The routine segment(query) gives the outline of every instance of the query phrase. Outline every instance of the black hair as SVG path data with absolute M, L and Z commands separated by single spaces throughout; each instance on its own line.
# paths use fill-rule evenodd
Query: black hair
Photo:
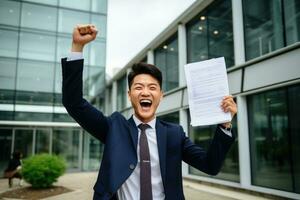
M 17 150 L 18 151 L 13 152 L 12 157 L 15 159 L 21 159 L 22 152 L 21 154 L 21 152 Z
M 133 82 L 134 77 L 140 74 L 148 74 L 150 75 L 157 80 L 160 86 L 161 89 L 162 87 L 162 74 L 159 68 L 154 65 L 141 62 L 139 63 L 137 63 L 132 66 L 131 70 L 128 75 L 128 83 L 129 89 L 130 89 Z

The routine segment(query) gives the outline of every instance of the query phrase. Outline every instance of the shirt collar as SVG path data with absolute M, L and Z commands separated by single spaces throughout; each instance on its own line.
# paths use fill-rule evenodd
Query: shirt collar
M 147 123 L 145 124 L 147 124 L 153 129 L 155 129 L 156 120 L 156 116 L 154 119 Z M 133 119 L 137 127 L 139 124 L 140 124 L 144 123 L 140 120 L 133 114 Z

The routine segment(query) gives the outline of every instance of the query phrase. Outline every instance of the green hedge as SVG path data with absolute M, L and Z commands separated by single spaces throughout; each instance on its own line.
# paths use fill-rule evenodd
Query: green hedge
M 22 168 L 22 173 L 23 177 L 27 182 L 31 184 L 33 188 L 46 188 L 50 187 L 53 183 L 57 181 L 57 178 L 64 174 L 66 168 L 66 164 L 64 160 L 60 157 L 54 155 L 44 154 L 39 154 L 41 155 L 36 155 L 24 160 Z

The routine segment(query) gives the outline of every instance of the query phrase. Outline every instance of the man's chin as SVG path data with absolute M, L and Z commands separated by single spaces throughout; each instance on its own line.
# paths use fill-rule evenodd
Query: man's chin
M 138 119 L 139 117 L 141 121 L 146 122 L 144 121 L 148 122 L 152 120 L 154 116 L 154 113 L 152 112 L 140 112 L 138 115 Z

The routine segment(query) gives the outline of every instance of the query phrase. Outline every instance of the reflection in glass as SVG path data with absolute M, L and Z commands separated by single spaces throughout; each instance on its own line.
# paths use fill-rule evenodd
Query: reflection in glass
M 78 0 L 71 0 L 73 1 L 67 0 L 59 0 L 59 5 L 63 7 L 70 8 L 72 8 L 82 10 L 87 10 L 87 12 L 90 8 L 90 0 L 84 0 L 86 1 Z
M 89 70 L 89 96 L 94 97 L 98 94 L 104 92 L 105 88 L 105 68 L 103 67 L 90 67 Z M 126 97 L 126 94 L 125 95 Z
M 124 76 L 120 78 L 117 82 L 117 110 L 119 111 L 125 108 L 126 108 L 126 102 L 127 94 L 126 96 L 127 88 L 127 78 L 125 74 Z
M 57 13 L 57 8 L 50 7 L 33 4 L 23 3 L 22 6 L 22 13 L 21 26 L 24 27 L 38 29 L 48 30 L 52 31 L 56 31 Z
M 300 41 L 300 1 L 298 0 L 284 0 L 283 2 L 284 6 L 285 22 L 286 40 L 288 46 L 289 45 L 297 42 Z
M 262 186 L 289 191 L 299 192 L 299 174 L 300 172 L 298 155 L 299 153 L 299 125 L 300 123 L 297 111 L 299 111 L 298 106 L 300 99 L 300 86 L 298 85 L 288 88 L 284 88 L 248 96 L 249 120 L 250 144 L 251 152 L 252 181 L 254 185 Z
M 0 111 L 0 120 L 13 120 L 14 112 L 12 111 Z
M 95 138 L 87 133 L 87 132 L 84 133 L 83 150 L 83 170 L 98 170 L 100 166 L 100 161 L 102 157 L 103 151 L 103 147 L 104 147 L 100 142 L 100 141 Z
M 79 139 L 80 133 L 79 129 L 54 129 L 53 132 L 53 148 L 52 153 L 58 155 L 62 156 L 66 161 L 67 163 L 67 168 L 71 169 L 75 169 L 80 167 L 79 164 Z
M 70 51 L 72 39 L 71 37 L 59 36 L 57 38 L 57 47 L 56 62 L 60 63 L 62 58 L 68 57 L 70 53 Z M 90 45 L 86 45 L 84 50 L 83 52 L 84 64 L 88 64 L 89 62 L 89 51 Z M 61 71 L 61 66 L 59 66 L 59 67 Z
M 178 87 L 178 81 L 179 77 L 178 72 L 178 42 L 177 33 L 174 35 L 155 50 L 155 65 L 161 70 L 163 79 L 163 86 L 162 84 L 163 91 L 168 91 L 177 87 Z
M 1 127 L 0 132 L 0 167 L 0 171 L 2 172 L 6 169 L 8 162 L 10 158 L 11 153 L 12 137 L 12 129 L 2 129 Z
M 41 34 L 37 34 L 24 32 L 20 32 L 20 38 L 19 57 L 21 58 L 37 60 L 50 61 L 54 61 L 55 57 L 55 37 Z
M 50 141 L 50 129 L 37 129 L 36 132 L 35 150 L 35 154 L 45 153 L 49 153 Z
M 23 154 L 23 158 L 27 158 L 32 155 L 33 151 L 33 130 L 31 129 L 17 129 L 15 130 L 14 147 L 14 151 L 19 151 Z
M 291 141 L 292 161 L 292 166 L 294 173 L 294 182 L 295 182 L 294 186 L 294 190 L 296 193 L 300 193 L 300 161 L 299 157 L 300 147 L 300 116 L 299 118 L 300 108 L 299 104 L 300 100 L 300 85 L 296 85 L 294 86 L 289 88 L 288 93 L 288 104 L 290 109 L 289 110 L 289 124 L 290 128 L 289 129 L 291 132 Z
M 245 34 L 245 38 L 246 56 L 247 60 L 264 55 L 265 54 L 271 52 L 284 46 L 284 34 L 282 18 L 282 9 L 281 1 L 273 1 L 247 0 L 243 0 Z
M 13 26 L 17 26 L 19 25 L 20 7 L 20 2 L 14 1 L 1 0 L 0 3 L 0 24 L 3 24 Z
M 17 82 L 17 102 L 24 104 L 36 104 L 51 105 L 53 101 L 53 97 L 52 92 L 53 92 L 54 72 L 54 64 L 50 63 L 42 62 L 35 62 L 24 60 L 20 60 L 19 63 Z M 34 77 L 33 73 L 34 71 Z
M 208 7 L 193 19 L 187 24 L 187 51 L 188 63 L 206 60 L 211 58 L 215 58 L 225 56 L 226 66 L 229 67 L 234 65 L 233 37 L 232 15 L 231 2 L 230 0 L 220 1 L 222 0 L 217 0 Z
M 14 120 L 19 121 L 52 121 L 52 113 L 43 113 L 27 112 L 14 112 L 15 116 L 14 114 Z
M 57 1 L 59 0 L 41 0 L 43 1 L 39 0 L 25 0 L 27 1 L 34 2 L 42 4 L 55 5 L 57 5 Z
M 0 103 L 6 103 L 4 104 L 13 103 L 14 99 L 15 80 L 16 66 L 16 60 L 14 59 L 0 58 Z
M 90 65 L 95 66 L 99 66 L 104 67 L 105 65 L 106 59 L 106 44 L 102 42 L 98 42 L 96 41 L 91 44 L 90 59 Z
M 69 114 L 55 113 L 53 115 L 53 121 L 58 122 L 76 122 L 72 119 L 74 118 L 71 118 Z
M 93 12 L 102 13 L 107 13 L 107 0 L 92 0 L 92 10 Z
M 89 18 L 89 14 L 87 13 L 77 11 L 73 11 L 65 9 L 59 9 L 59 13 L 58 30 L 59 32 L 70 33 L 72 33 L 74 27 L 78 24 L 87 24 L 90 22 Z M 69 2 L 73 4 L 73 1 L 67 1 Z
M 9 57 L 17 57 L 18 35 L 18 32 L 14 31 L 6 30 L 1 30 L 0 28 L 0 56 Z
M 179 124 L 179 112 L 177 111 L 175 112 L 174 112 L 167 114 L 159 116 L 158 117 L 159 119 L 167 122 L 172 123 Z
M 238 182 L 240 177 L 239 172 L 239 163 L 238 144 L 238 140 L 236 139 L 234 143 L 231 147 L 229 151 L 226 155 L 224 162 L 220 171 L 218 175 L 214 176 L 210 176 L 210 177 Z M 212 126 L 208 126 L 194 127 L 190 126 L 189 131 L 189 136 L 192 141 L 196 144 L 205 149 L 208 150 L 209 147 L 214 135 L 217 126 L 215 125 Z M 209 176 L 209 175 L 206 174 L 190 166 L 189 167 L 189 171 L 191 174 L 203 176 Z M 233 126 L 232 131 L 232 133 L 237 135 L 237 118 L 235 117 L 232 121 Z

